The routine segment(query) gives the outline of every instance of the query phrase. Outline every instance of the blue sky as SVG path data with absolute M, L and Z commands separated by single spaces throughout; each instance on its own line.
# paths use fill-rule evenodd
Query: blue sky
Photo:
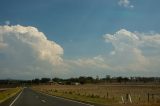
M 130 32 L 135 32 L 133 31 L 144 33 L 148 33 L 153 32 L 160 33 L 160 26 L 159 22 L 160 16 L 160 5 L 159 7 L 160 1 L 158 0 L 0 0 L 0 26 L 4 26 L 8 20 L 10 25 L 16 25 L 18 24 L 24 26 L 31 26 L 36 27 L 39 31 L 43 32 L 49 41 L 54 41 L 62 47 L 64 51 L 63 58 L 72 60 L 82 58 L 92 58 L 101 55 L 102 57 L 107 55 L 114 49 L 111 43 L 106 43 L 103 36 L 106 34 L 113 34 L 122 29 L 125 29 Z M 125 5 L 125 1 L 129 1 L 129 3 Z M 120 1 L 124 2 L 120 5 L 119 3 Z M 158 72 L 156 70 L 155 74 Z

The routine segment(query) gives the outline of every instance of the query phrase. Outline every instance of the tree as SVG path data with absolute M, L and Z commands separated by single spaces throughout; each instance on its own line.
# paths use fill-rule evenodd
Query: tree
M 46 83 L 50 81 L 52 79 L 48 78 L 41 78 L 41 83 Z
M 122 81 L 122 77 L 120 76 L 121 77 L 117 77 L 117 82 L 121 83 Z
M 106 75 L 106 82 L 110 82 L 111 78 L 110 75 Z
M 32 83 L 37 84 L 38 84 L 40 83 L 40 79 L 36 78 L 37 79 L 33 79 L 32 82 Z

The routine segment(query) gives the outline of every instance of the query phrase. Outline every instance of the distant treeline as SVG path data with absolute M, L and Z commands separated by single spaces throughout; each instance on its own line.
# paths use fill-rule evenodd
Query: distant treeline
M 98 76 L 95 78 L 91 77 L 87 77 L 83 76 L 76 78 L 63 79 L 57 78 L 53 78 L 52 81 L 57 83 L 64 84 L 73 84 L 77 83 L 81 84 L 94 83 L 92 84 L 97 83 L 125 83 L 123 84 L 130 83 L 160 83 L 160 77 L 120 77 L 122 76 L 116 77 L 110 77 L 110 75 L 107 75 L 106 78 L 99 78 Z
M 14 86 L 24 85 L 25 87 L 25 85 L 40 84 L 65 84 L 69 85 L 86 84 L 101 84 L 99 83 L 106 84 L 110 84 L 114 83 L 119 84 L 142 84 L 140 83 L 147 84 L 152 84 L 157 83 L 155 84 L 160 84 L 160 77 L 121 77 L 123 76 L 115 77 L 111 77 L 110 75 L 106 75 L 106 77 L 104 78 L 99 78 L 98 76 L 95 78 L 88 76 L 90 77 L 82 76 L 81 76 L 77 78 L 61 79 L 63 78 L 36 78 L 32 80 L 13 80 L 9 79 L 5 80 L 0 80 L 0 87 L 3 87 L 3 85 Z

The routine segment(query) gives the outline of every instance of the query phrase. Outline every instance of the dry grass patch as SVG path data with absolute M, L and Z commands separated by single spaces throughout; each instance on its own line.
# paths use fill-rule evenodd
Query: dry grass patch
M 131 98 L 132 102 L 132 105 L 137 106 L 160 106 L 160 95 L 158 95 L 160 91 L 160 86 L 158 85 L 77 85 L 79 86 L 71 85 L 40 85 L 38 86 L 34 86 L 33 89 L 46 93 L 53 95 L 77 100 L 82 101 L 93 103 L 95 103 L 107 105 L 118 105 L 116 104 L 122 105 L 120 104 L 124 105 L 122 100 L 122 96 L 126 105 L 131 105 L 129 97 L 127 101 L 127 99 L 126 95 L 129 94 Z M 148 103 L 148 93 L 153 94 L 158 94 L 153 97 L 152 96 L 151 94 Z

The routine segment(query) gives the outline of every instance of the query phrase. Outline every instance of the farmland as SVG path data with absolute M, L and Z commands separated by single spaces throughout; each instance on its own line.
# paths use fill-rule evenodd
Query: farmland
M 98 104 L 115 106 L 118 105 L 142 106 L 160 106 L 160 85 L 132 85 L 126 84 L 128 85 L 122 84 L 112 84 L 108 85 L 102 84 L 93 84 L 75 85 L 63 85 L 55 84 L 53 85 L 41 85 L 33 86 L 32 88 L 37 91 L 38 91 L 52 95 L 76 100 L 85 102 Z

